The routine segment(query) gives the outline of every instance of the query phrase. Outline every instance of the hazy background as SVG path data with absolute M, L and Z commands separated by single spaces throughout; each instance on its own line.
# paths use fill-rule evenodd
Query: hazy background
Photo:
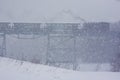
M 29 22 L 33 22 L 31 21 L 37 22 L 41 22 L 48 19 L 52 18 L 55 15 L 63 10 L 70 10 L 75 14 L 81 17 L 87 21 L 105 21 L 114 22 L 120 20 L 120 0 L 0 0 L 0 21 L 11 21 Z

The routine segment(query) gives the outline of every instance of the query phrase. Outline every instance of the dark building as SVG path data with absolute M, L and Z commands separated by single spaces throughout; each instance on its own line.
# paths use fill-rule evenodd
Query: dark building
M 42 25 L 42 23 L 13 23 L 14 25 L 11 27 L 8 26 L 8 25 L 4 28 L 2 23 L 0 23 L 0 32 L 3 33 L 6 28 L 6 32 L 7 32 L 6 37 L 8 39 L 9 39 L 8 36 L 15 35 L 20 37 L 21 34 L 21 36 L 26 35 L 33 35 L 34 39 L 37 36 L 37 38 L 40 36 L 41 41 L 38 42 L 40 48 L 39 47 L 38 51 L 35 49 L 37 55 L 44 54 L 48 54 L 52 57 L 49 59 L 54 59 L 55 61 L 60 60 L 65 61 L 65 59 L 71 59 L 67 61 L 71 61 L 72 57 L 73 59 L 75 54 L 78 62 L 83 63 L 106 63 L 104 62 L 109 63 L 115 55 L 119 50 L 119 42 L 118 33 L 110 31 L 109 23 L 105 22 L 99 22 L 95 23 L 91 22 L 93 23 L 84 23 L 82 27 L 82 28 L 79 29 L 80 25 L 81 27 L 80 23 L 43 23 L 45 25 Z M 11 47 L 12 46 L 7 45 L 8 47 L 6 48 L 12 48 L 13 47 L 15 48 L 16 49 L 16 52 L 15 52 L 11 49 L 9 49 L 8 54 L 10 54 L 10 50 L 12 50 L 14 54 L 22 53 L 27 54 L 27 53 L 27 49 L 25 49 L 26 51 L 23 52 L 18 50 L 19 52 L 17 52 L 17 50 L 19 47 L 14 47 L 15 45 L 16 46 L 16 44 L 13 46 Z M 17 40 L 18 40 L 18 46 L 23 45 L 19 42 L 21 41 L 25 41 L 23 44 L 27 44 L 25 43 L 31 44 L 26 40 L 21 40 L 20 38 L 18 39 L 20 40 L 16 39 L 17 37 L 13 39 Z M 32 51 L 28 51 L 31 55 L 34 55 L 33 49 Z M 44 52 L 40 52 L 39 49 L 42 49 L 42 51 L 44 47 Z M 36 44 L 34 47 L 32 44 L 31 48 L 35 48 L 36 48 Z M 7 39 L 7 44 L 11 42 L 13 42 L 8 40 Z M 38 39 L 35 39 L 30 41 L 33 42 Z M 29 48 L 28 46 L 23 46 L 26 48 Z M 29 55 L 27 55 L 27 57 L 32 57 Z M 14 34 L 8 35 L 7 34 L 9 34 L 12 33 Z M 48 42 L 49 40 L 49 44 L 47 44 Z M 38 56 L 37 57 L 40 59 L 39 56 Z M 43 58 L 43 56 L 40 56 L 41 57 Z M 49 48 L 46 47 L 50 46 L 49 47 Z M 2 43 L 2 38 L 1 41 Z M 41 42 L 44 41 L 46 42 Z M 15 57 L 17 58 L 16 55 Z M 45 57 L 44 59 L 46 59 Z M 45 37 L 42 37 L 43 36 Z M 2 44 L 1 45 L 2 47 Z
M 84 23 L 83 25 L 83 29 L 88 33 L 93 35 L 96 34 L 100 34 L 108 32 L 110 29 L 110 23 L 104 22 L 95 22 L 97 23 L 93 22 L 91 23 Z

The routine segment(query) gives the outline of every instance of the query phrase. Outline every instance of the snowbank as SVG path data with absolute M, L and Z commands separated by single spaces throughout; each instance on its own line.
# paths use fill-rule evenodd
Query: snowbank
M 0 56 L 0 80 L 120 80 L 120 73 L 118 72 L 113 73 L 115 72 L 81 72 L 69 70 L 57 68 L 55 67 L 51 67 L 38 64 L 35 64 L 27 62 L 20 61 L 6 58 L 1 58 Z

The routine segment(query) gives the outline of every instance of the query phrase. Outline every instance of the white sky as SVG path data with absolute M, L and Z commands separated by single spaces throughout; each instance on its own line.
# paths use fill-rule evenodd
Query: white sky
M 0 21 L 31 21 L 35 21 L 39 22 L 39 21 L 43 20 L 44 17 L 48 19 L 52 17 L 58 13 L 63 10 L 70 10 L 77 15 L 78 15 L 88 21 L 116 21 L 120 20 L 120 0 L 0 0 Z

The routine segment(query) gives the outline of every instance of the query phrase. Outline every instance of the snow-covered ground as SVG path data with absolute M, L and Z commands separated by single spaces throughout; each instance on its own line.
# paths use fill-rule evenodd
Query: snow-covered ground
M 57 68 L 55 67 L 44 66 L 46 65 L 35 64 L 27 62 L 20 61 L 7 58 L 1 58 L 0 56 L 0 80 L 120 80 L 120 72 L 81 72 L 69 70 Z

